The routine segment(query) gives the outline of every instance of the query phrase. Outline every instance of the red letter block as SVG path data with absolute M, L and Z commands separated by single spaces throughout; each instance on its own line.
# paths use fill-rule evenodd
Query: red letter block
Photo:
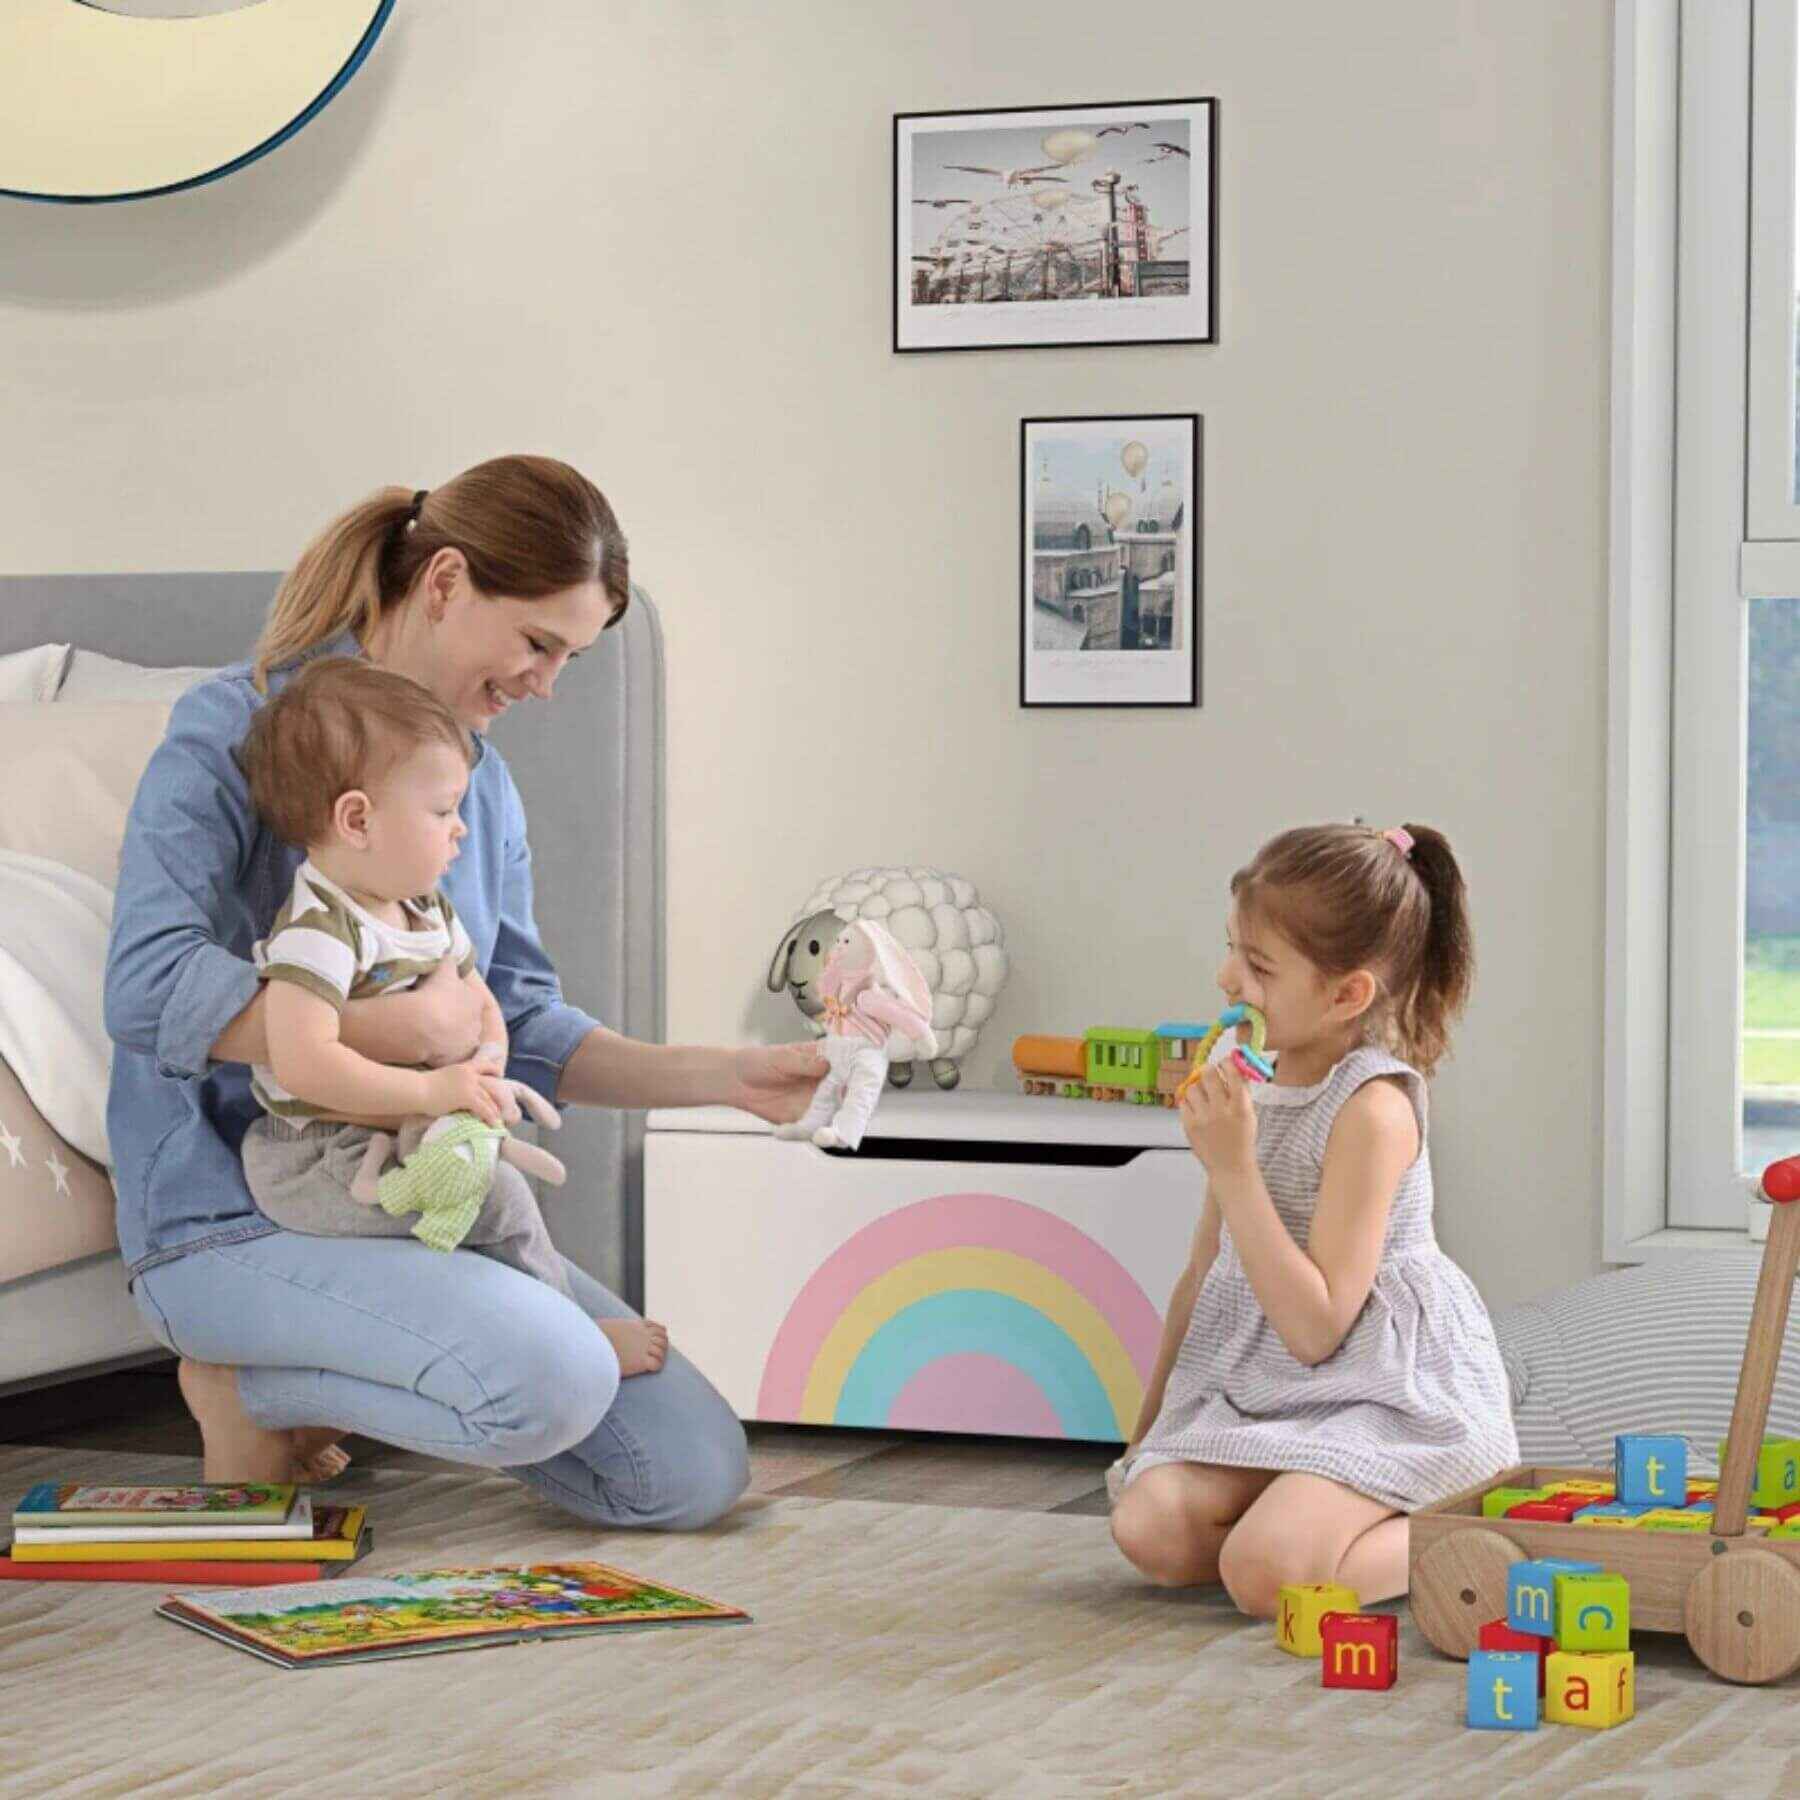
M 1329 1688 L 1386 1689 L 1394 1686 L 1397 1676 L 1397 1618 L 1393 1615 L 1328 1612 L 1320 1620 L 1322 1685 Z
M 1546 1689 L 1546 1663 L 1548 1654 L 1554 1647 L 1553 1639 L 1512 1629 L 1503 1617 L 1479 1627 L 1478 1648 L 1482 1650 L 1528 1652 L 1538 1655 L 1538 1683 L 1540 1699 L 1544 1697 Z

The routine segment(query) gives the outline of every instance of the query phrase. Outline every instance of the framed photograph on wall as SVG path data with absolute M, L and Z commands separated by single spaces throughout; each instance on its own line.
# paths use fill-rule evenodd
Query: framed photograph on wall
M 896 115 L 894 122 L 894 349 L 898 351 L 1217 342 L 1217 100 L 1195 99 Z
M 1020 705 L 1025 706 L 1192 706 L 1200 703 L 1202 420 L 1196 413 L 1024 419 L 1021 426 Z

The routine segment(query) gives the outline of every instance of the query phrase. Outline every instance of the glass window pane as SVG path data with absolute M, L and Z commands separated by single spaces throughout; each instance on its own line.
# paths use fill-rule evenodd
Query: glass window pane
M 1742 1164 L 1756 1172 L 1778 1156 L 1800 1153 L 1800 599 L 1751 601 L 1749 619 L 1746 787 L 1747 847 L 1743 1041 Z

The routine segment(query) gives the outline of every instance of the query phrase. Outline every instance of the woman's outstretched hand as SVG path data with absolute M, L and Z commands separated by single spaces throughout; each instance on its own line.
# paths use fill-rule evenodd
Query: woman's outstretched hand
M 731 1105 L 774 1124 L 791 1123 L 806 1111 L 818 1082 L 827 1074 L 829 1065 L 823 1055 L 809 1042 L 780 1045 L 745 1047 L 734 1051 Z

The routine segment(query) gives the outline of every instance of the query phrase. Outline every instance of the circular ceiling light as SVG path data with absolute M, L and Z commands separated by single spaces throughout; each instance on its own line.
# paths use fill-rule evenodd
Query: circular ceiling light
M 261 156 L 301 128 L 337 94 L 365 59 L 393 8 L 394 0 L 5 0 L 0 6 L 0 194 L 47 201 L 94 203 L 169 193 L 226 175 Z

